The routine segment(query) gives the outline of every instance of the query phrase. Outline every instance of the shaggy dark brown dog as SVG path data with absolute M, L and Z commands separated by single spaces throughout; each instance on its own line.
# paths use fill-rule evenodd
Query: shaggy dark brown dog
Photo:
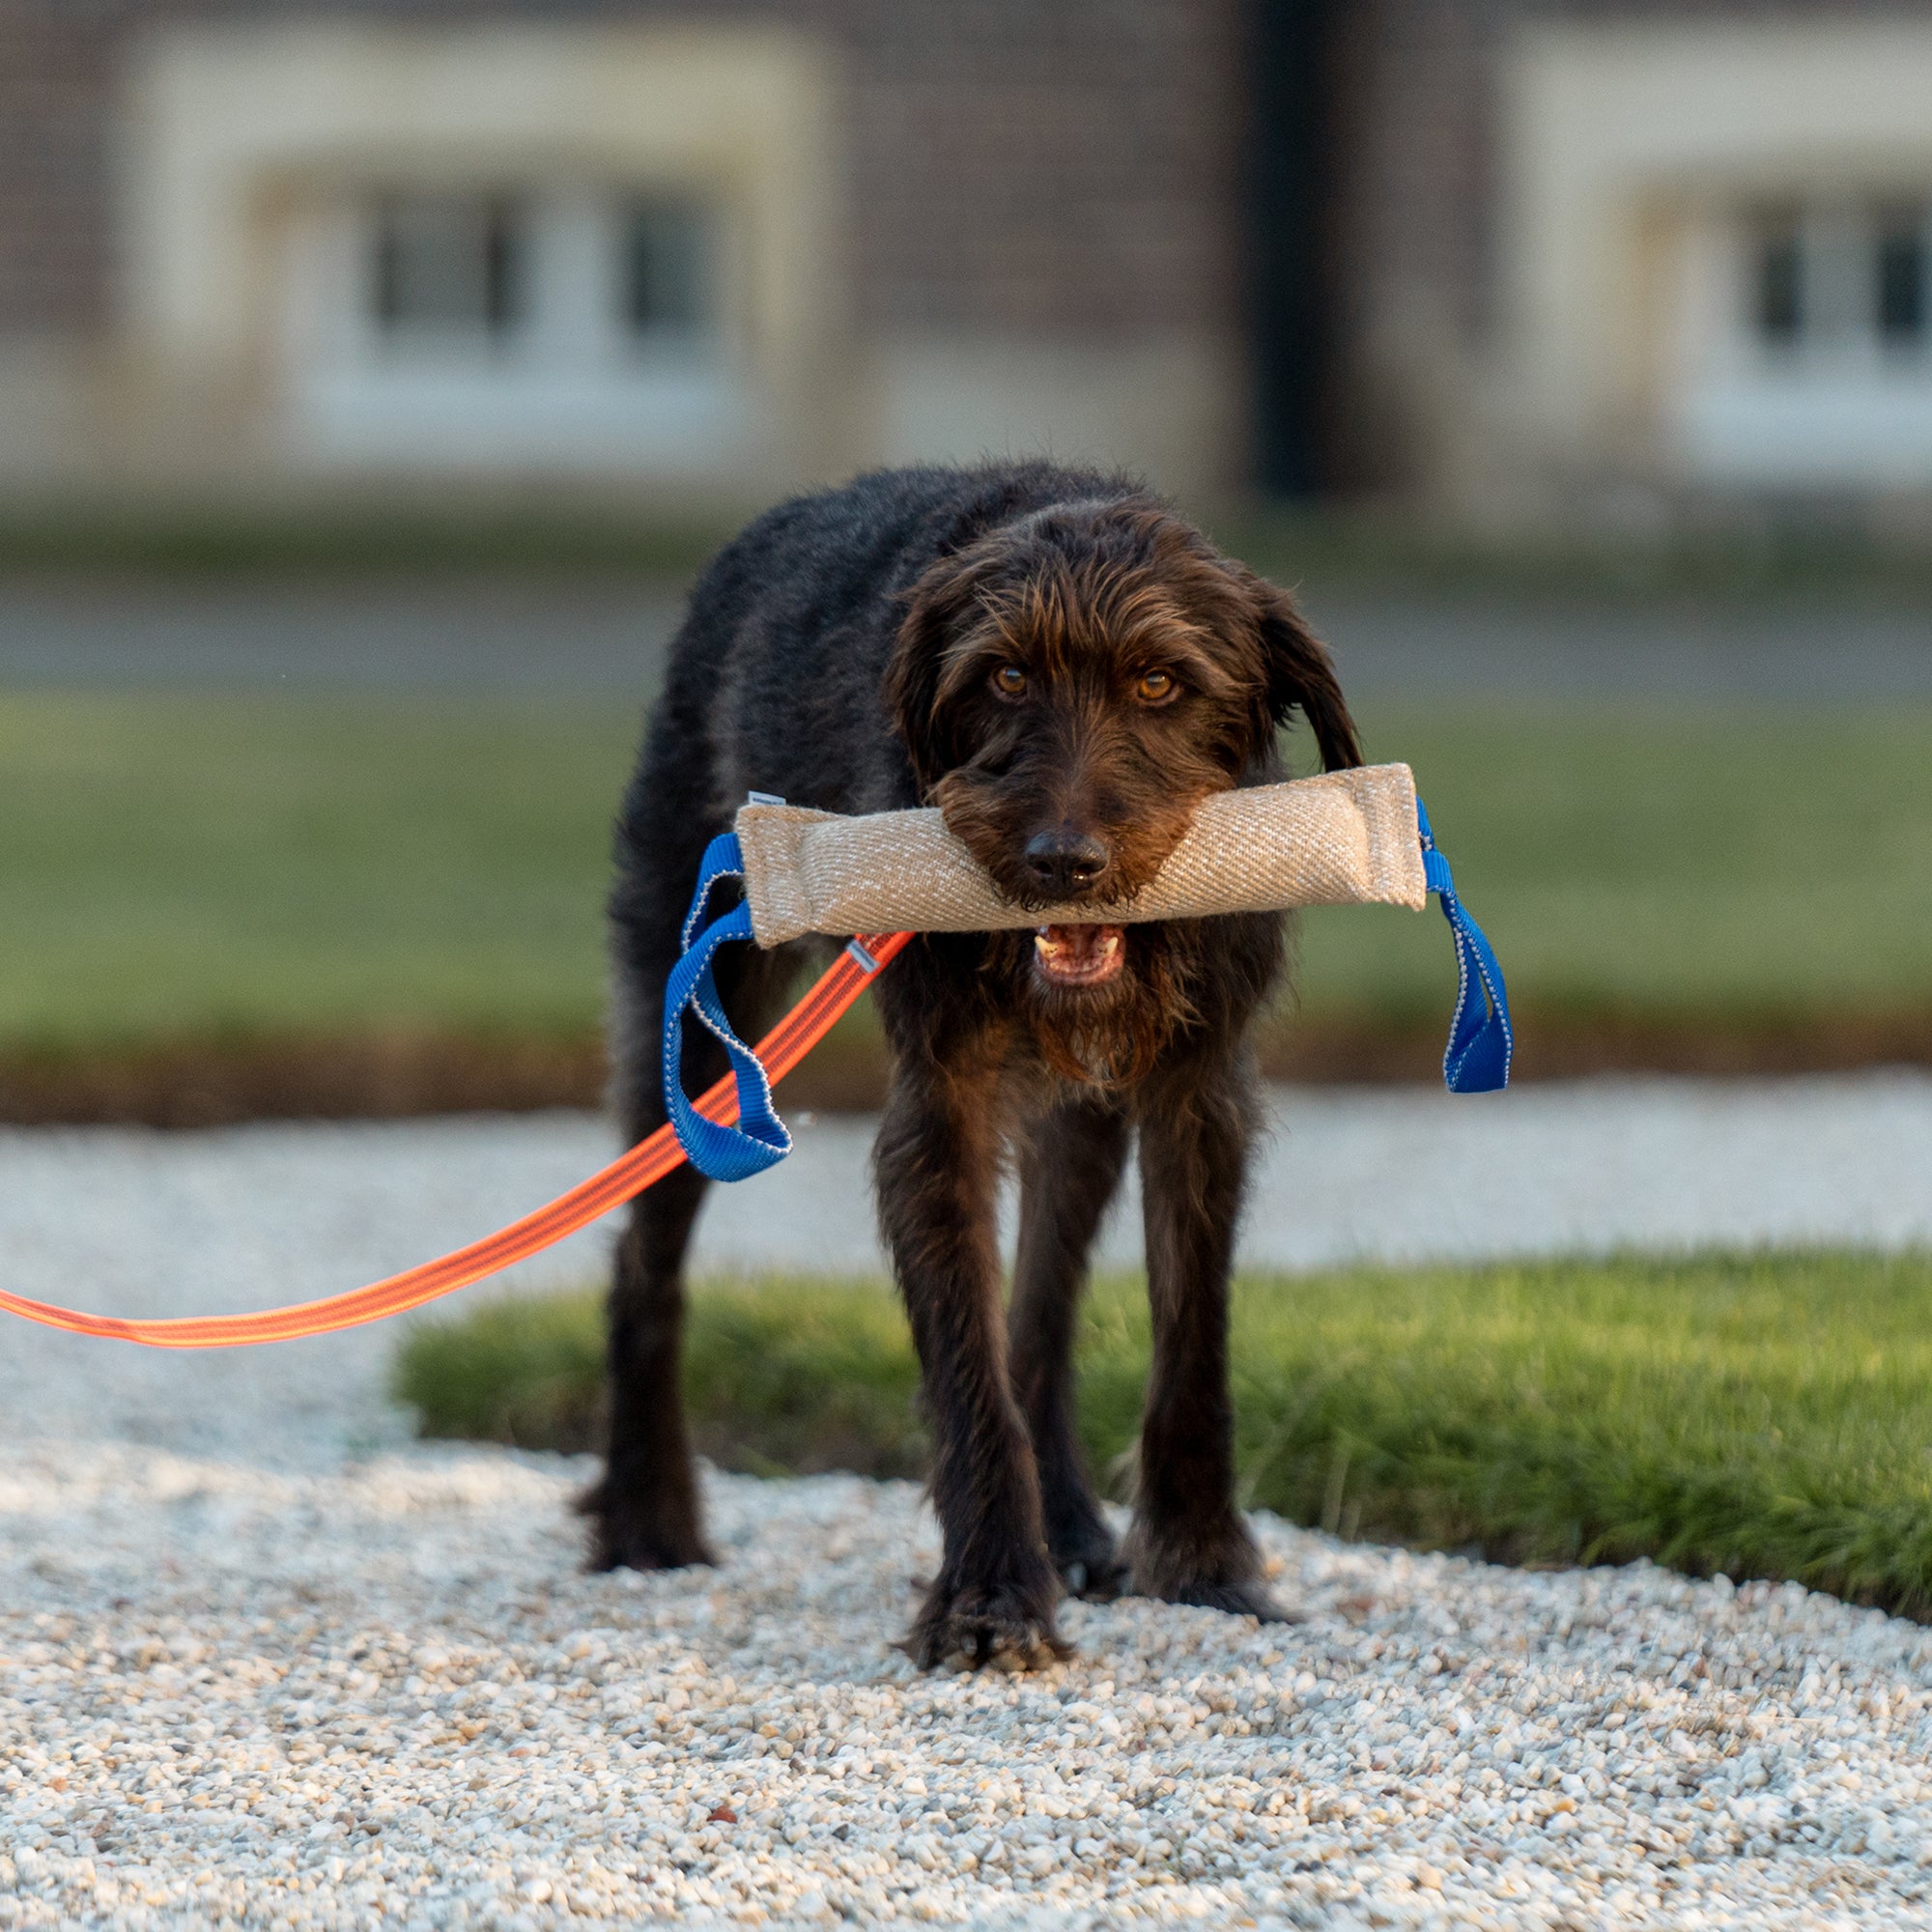
M 935 1444 L 932 1494 L 944 1532 L 944 1559 L 908 1639 L 918 1661 L 1037 1662 L 1057 1653 L 1056 1599 L 1125 1590 L 1267 1617 L 1278 1615 L 1234 1497 L 1226 1355 L 1228 1275 L 1255 1117 L 1249 1027 L 1285 965 L 1283 920 L 1251 915 L 1123 927 L 1103 913 L 1152 877 L 1208 792 L 1281 778 L 1277 727 L 1300 710 L 1328 768 L 1359 763 L 1356 736 L 1327 656 L 1289 603 L 1153 497 L 1119 479 L 1029 465 L 886 472 L 774 509 L 722 552 L 697 584 L 620 824 L 614 921 L 617 1095 L 634 1141 L 665 1121 L 657 1047 L 663 990 L 701 849 L 752 789 L 848 814 L 931 803 L 1013 900 L 1091 904 L 1095 923 L 915 940 L 876 984 L 895 1072 L 874 1159 L 881 1220 L 919 1351 Z M 606 1474 L 586 1498 L 597 1566 L 662 1567 L 707 1560 L 678 1389 L 683 1259 L 706 1182 L 687 1166 L 638 1199 L 620 1245 L 610 1307 L 610 1434 Z M 1154 1343 L 1130 1535 L 1116 1550 L 1073 1432 L 1070 1342 L 1089 1246 L 1137 1136 Z M 749 1037 L 773 1023 L 797 974 L 797 958 L 732 948 L 719 974 L 726 1008 Z M 1020 1235 L 1010 1309 L 1003 1313 L 994 1200 L 1007 1157 L 1021 1177 Z M 685 1075 L 693 1092 L 724 1070 L 715 1041 L 691 1028 Z

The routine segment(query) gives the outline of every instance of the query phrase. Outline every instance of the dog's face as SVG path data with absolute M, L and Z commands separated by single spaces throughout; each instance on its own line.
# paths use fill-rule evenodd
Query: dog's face
M 914 589 L 886 683 L 886 699 L 925 795 L 1008 897 L 1024 906 L 1093 909 L 1081 922 L 1041 924 L 1016 958 L 1002 949 L 1034 1013 L 1086 1043 L 1048 1056 L 1090 1074 L 1140 1059 L 1149 1016 L 1130 1013 L 1137 1001 L 1173 1009 L 1160 928 L 1108 924 L 1104 914 L 1150 883 L 1186 831 L 1203 797 L 1270 769 L 1276 728 L 1293 708 L 1307 714 L 1328 767 L 1360 761 L 1330 661 L 1283 594 L 1216 552 L 1198 531 L 1155 505 L 1133 501 L 1058 506 L 996 530 L 935 565 Z

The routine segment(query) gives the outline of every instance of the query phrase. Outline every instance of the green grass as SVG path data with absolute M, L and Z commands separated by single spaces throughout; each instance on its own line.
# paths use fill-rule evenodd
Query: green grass
M 8 944 L 0 950 L 0 1042 L 97 1044 L 195 1036 L 371 1029 L 580 1031 L 596 1023 L 603 978 L 602 902 L 609 886 L 610 827 L 639 731 L 642 707 L 386 699 L 9 695 L 0 703 L 0 902 L 7 906 Z
M 1914 1615 L 1932 1611 L 1932 1260 L 1789 1253 L 1247 1279 L 1237 1287 L 1233 1352 L 1243 1500 L 1343 1534 L 1549 1564 L 1651 1559 L 1693 1573 L 1785 1578 Z M 923 1466 L 914 1356 L 895 1304 L 878 1283 L 775 1280 L 702 1287 L 691 1311 L 687 1385 L 698 1443 L 725 1464 L 763 1473 L 830 1467 L 910 1475 Z M 601 1352 L 594 1296 L 492 1305 L 411 1331 L 397 1355 L 395 1385 L 430 1434 L 579 1448 L 591 1438 Z M 1110 1279 L 1092 1295 L 1079 1341 L 1081 1429 L 1093 1465 L 1118 1487 L 1134 1438 L 1150 1344 L 1141 1284 Z
M 137 1043 L 207 1036 L 390 1029 L 578 1034 L 596 1026 L 605 984 L 601 922 L 611 815 L 639 736 L 641 704 L 7 693 L 0 697 L 1 1046 Z M 1494 939 L 1520 1002 L 1585 1010 L 1800 1014 L 1836 1004 L 1884 1009 L 1923 1003 L 1932 989 L 1932 708 L 1731 713 L 1592 706 L 1460 709 L 1370 703 L 1364 717 L 1370 753 L 1413 764 L 1468 902 Z M 1450 944 L 1435 915 L 1347 908 L 1305 920 L 1305 1004 L 1310 1012 L 1444 1013 L 1451 996 Z
M 1363 717 L 1367 755 L 1410 763 L 1465 902 L 1493 940 L 1516 996 L 1541 1009 L 1758 1014 L 1839 1006 L 1912 1006 L 1932 990 L 1932 706 L 1811 713 L 1791 709 L 1722 711 L 1658 705 L 1539 705 L 1475 714 L 1369 703 Z M 1307 1006 L 1437 1010 L 1444 1003 L 1449 944 L 1438 916 L 1365 907 L 1304 920 L 1304 982 Z

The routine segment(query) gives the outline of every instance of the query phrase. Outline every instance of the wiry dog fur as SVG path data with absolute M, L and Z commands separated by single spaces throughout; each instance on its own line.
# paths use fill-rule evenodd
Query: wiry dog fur
M 908 1641 L 918 1661 L 1038 1662 L 1056 1652 L 1056 1599 L 1126 1590 L 1264 1616 L 1276 1614 L 1234 1497 L 1226 1355 L 1228 1274 L 1255 1116 L 1248 1030 L 1285 965 L 1281 919 L 1243 915 L 1119 929 L 1104 980 L 1056 982 L 1032 933 L 925 936 L 911 944 L 876 983 L 894 1074 L 874 1159 L 880 1217 L 922 1362 L 945 1554 Z M 1128 481 L 1031 464 L 884 472 L 773 509 L 721 553 L 697 583 L 620 823 L 613 901 L 616 1093 L 633 1141 L 664 1122 L 657 1044 L 662 995 L 700 852 L 752 789 L 847 814 L 933 803 L 1009 896 L 1029 905 L 1083 896 L 1096 915 L 1153 876 L 1208 792 L 1281 778 L 1277 728 L 1300 711 L 1328 768 L 1360 761 L 1329 659 L 1288 601 Z M 610 1433 L 605 1474 L 585 1499 L 597 1566 L 665 1567 L 707 1560 L 678 1390 L 683 1256 L 706 1182 L 685 1166 L 634 1203 L 610 1300 Z M 1073 1430 L 1070 1342 L 1089 1246 L 1137 1135 L 1154 1339 L 1130 1536 L 1119 1550 L 1096 1503 Z M 777 1018 L 800 959 L 732 948 L 719 980 L 739 1030 L 753 1037 Z M 1021 1175 L 1020 1233 L 1010 1308 L 1003 1313 L 994 1209 L 999 1172 L 1009 1157 Z M 694 1092 L 724 1070 L 715 1041 L 692 1028 L 684 1076 Z

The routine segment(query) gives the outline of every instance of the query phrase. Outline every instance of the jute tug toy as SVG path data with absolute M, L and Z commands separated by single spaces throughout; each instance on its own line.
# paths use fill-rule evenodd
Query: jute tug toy
M 0 1310 L 71 1332 L 167 1349 L 223 1348 L 297 1339 L 372 1322 L 425 1304 L 544 1250 L 644 1190 L 686 1159 L 714 1179 L 741 1179 L 782 1159 L 792 1142 L 773 1104 L 772 1086 L 797 1065 L 917 932 L 991 930 L 1094 922 L 1096 907 L 1023 908 L 1004 899 L 933 810 L 841 817 L 754 796 L 705 853 L 665 1003 L 663 1081 L 670 1122 L 579 1186 L 496 1234 L 455 1252 L 346 1294 L 239 1316 L 133 1320 L 92 1315 L 0 1292 Z M 1489 942 L 1462 907 L 1406 764 L 1360 768 L 1210 796 L 1154 881 L 1134 899 L 1103 908 L 1105 923 L 1122 923 L 1351 903 L 1385 903 L 1420 910 L 1435 892 L 1454 936 L 1460 985 L 1443 1066 L 1454 1093 L 1491 1092 L 1507 1085 L 1513 1044 L 1504 980 Z M 857 935 L 789 1014 L 753 1049 L 733 1032 L 715 984 L 714 960 L 724 943 L 777 946 L 808 934 Z M 694 1102 L 680 1084 L 685 1016 L 693 1013 L 724 1046 L 732 1068 Z M 707 925 L 702 921 L 714 886 L 727 878 L 742 883 L 742 901 Z
M 741 1179 L 782 1159 L 792 1142 L 773 1107 L 767 1069 L 729 1027 L 713 979 L 713 961 L 723 944 L 749 941 L 768 949 L 810 933 L 837 935 L 891 926 L 924 932 L 980 931 L 1103 921 L 1115 924 L 1355 903 L 1383 903 L 1420 910 L 1435 891 L 1455 938 L 1461 985 L 1443 1072 L 1453 1093 L 1487 1092 L 1506 1085 L 1512 1043 L 1503 979 L 1488 942 L 1461 907 L 1406 765 L 1391 763 L 1211 795 L 1198 808 L 1188 832 L 1149 887 L 1126 902 L 1024 908 L 1003 897 L 934 809 L 848 817 L 798 808 L 755 794 L 705 854 L 683 935 L 685 952 L 667 987 L 662 1078 L 674 1130 L 692 1164 L 716 1180 Z M 725 1046 L 737 1084 L 738 1120 L 724 1125 L 687 1100 L 679 1081 L 683 1020 L 691 1012 Z M 699 930 L 712 886 L 731 877 L 743 883 L 743 901 Z M 856 943 L 862 966 L 874 957 L 870 942 Z

